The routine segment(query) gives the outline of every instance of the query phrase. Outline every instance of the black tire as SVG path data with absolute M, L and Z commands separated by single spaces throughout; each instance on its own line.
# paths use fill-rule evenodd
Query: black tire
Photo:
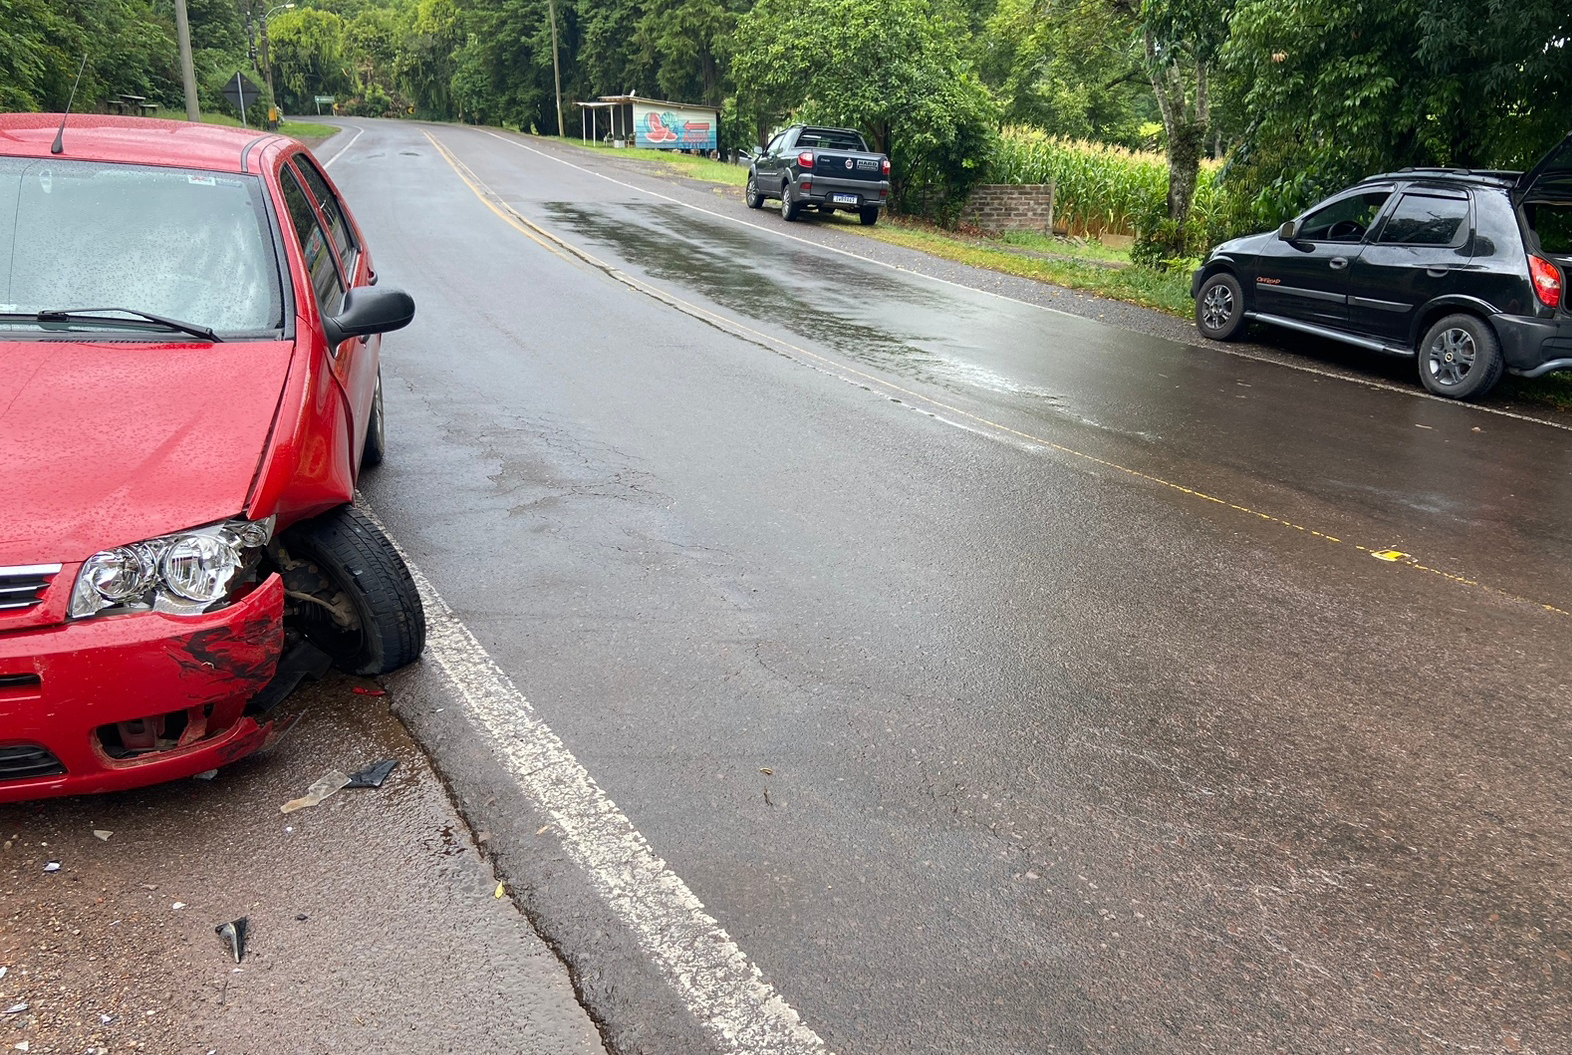
M 794 222 L 801 214 L 802 206 L 792 200 L 790 183 L 783 184 L 781 195 L 781 203 L 780 207 L 782 219 L 787 222 Z
M 858 214 L 861 225 L 866 226 L 872 226 L 876 224 L 879 216 L 879 212 L 878 208 L 865 208 L 860 208 Z
M 337 669 L 356 675 L 387 674 L 417 660 L 424 646 L 426 629 L 423 607 L 410 573 L 390 541 L 360 509 L 348 504 L 289 528 L 279 541 L 291 564 L 283 572 L 296 624 L 308 641 L 329 655 Z M 347 624 L 334 617 L 333 608 L 348 615 Z
M 383 463 L 385 453 L 385 427 L 383 403 L 383 384 L 379 370 L 361 462 L 361 470 L 373 468 Z
M 1231 273 L 1219 272 L 1208 277 L 1201 286 L 1196 297 L 1195 319 L 1198 330 L 1204 337 L 1219 341 L 1235 340 L 1245 327 L 1245 308 L 1243 291 L 1237 279 Z
M 1494 387 L 1505 369 L 1499 341 L 1490 325 L 1474 315 L 1453 314 L 1441 318 L 1427 331 L 1418 348 L 1418 366 L 1421 382 L 1427 390 L 1440 396 L 1462 400 L 1482 397 Z
M 763 195 L 759 192 L 756 181 L 756 173 L 750 169 L 744 195 L 746 204 L 751 209 L 761 209 L 765 200 Z

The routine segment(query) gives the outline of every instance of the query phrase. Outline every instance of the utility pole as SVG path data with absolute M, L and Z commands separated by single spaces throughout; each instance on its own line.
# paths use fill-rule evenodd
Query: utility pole
M 556 106 L 556 113 L 558 120 L 558 136 L 564 136 L 563 116 L 558 51 L 557 24 L 555 18 L 554 0 L 548 0 L 548 7 L 551 26 Z
M 277 106 L 274 89 L 268 31 L 268 19 L 265 13 L 260 28 L 261 56 L 270 105 Z
M 199 122 L 200 118 L 195 77 L 186 0 L 174 0 L 178 41 L 182 73 L 187 121 Z

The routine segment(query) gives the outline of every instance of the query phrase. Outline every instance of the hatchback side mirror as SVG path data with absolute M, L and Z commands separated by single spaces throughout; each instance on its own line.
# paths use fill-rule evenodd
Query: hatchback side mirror
M 1287 242 L 1293 242 L 1298 238 L 1299 230 L 1299 224 L 1295 221 L 1291 220 L 1283 223 L 1278 230 L 1277 234 L 1280 239 Z
M 335 348 L 343 341 L 351 337 L 383 333 L 403 328 L 411 322 L 415 313 L 415 305 L 412 297 L 404 291 L 392 288 L 356 287 L 346 293 L 340 313 L 334 317 L 324 320 L 324 329 L 329 348 Z

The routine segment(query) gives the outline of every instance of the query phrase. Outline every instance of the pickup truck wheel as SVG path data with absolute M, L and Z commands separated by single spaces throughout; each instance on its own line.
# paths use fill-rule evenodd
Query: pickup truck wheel
M 1204 337 L 1219 341 L 1229 341 L 1239 336 L 1245 325 L 1243 291 L 1236 278 L 1228 272 L 1218 272 L 1209 276 L 1197 292 L 1195 318 L 1198 330 Z
M 423 607 L 410 573 L 392 544 L 363 511 L 349 504 L 290 527 L 281 537 L 279 562 L 286 586 L 287 608 L 306 639 L 327 654 L 338 669 L 352 674 L 376 675 L 389 673 L 417 660 L 424 646 L 426 630 Z
M 1499 341 L 1488 323 L 1472 315 L 1454 314 L 1442 318 L 1429 329 L 1419 347 L 1418 364 L 1421 381 L 1427 390 L 1443 397 L 1465 399 L 1481 397 L 1497 384 L 1504 368 Z
M 792 200 L 790 184 L 786 184 L 782 189 L 781 203 L 780 207 L 782 219 L 787 222 L 793 222 L 799 217 L 802 207 Z
M 859 211 L 859 220 L 862 226 L 872 226 L 877 223 L 879 212 L 878 208 L 861 208 Z
M 756 210 L 762 208 L 764 200 L 757 187 L 755 173 L 750 172 L 745 189 L 745 201 L 748 207 Z

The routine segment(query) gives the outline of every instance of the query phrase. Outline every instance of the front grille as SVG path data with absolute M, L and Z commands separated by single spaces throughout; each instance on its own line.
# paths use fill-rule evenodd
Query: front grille
M 43 594 L 56 574 L 61 570 L 61 564 L 0 567 L 0 612 L 25 610 L 36 606 L 41 602 Z
M 0 746 L 0 782 L 27 779 L 64 774 L 66 769 L 50 751 L 38 745 Z

